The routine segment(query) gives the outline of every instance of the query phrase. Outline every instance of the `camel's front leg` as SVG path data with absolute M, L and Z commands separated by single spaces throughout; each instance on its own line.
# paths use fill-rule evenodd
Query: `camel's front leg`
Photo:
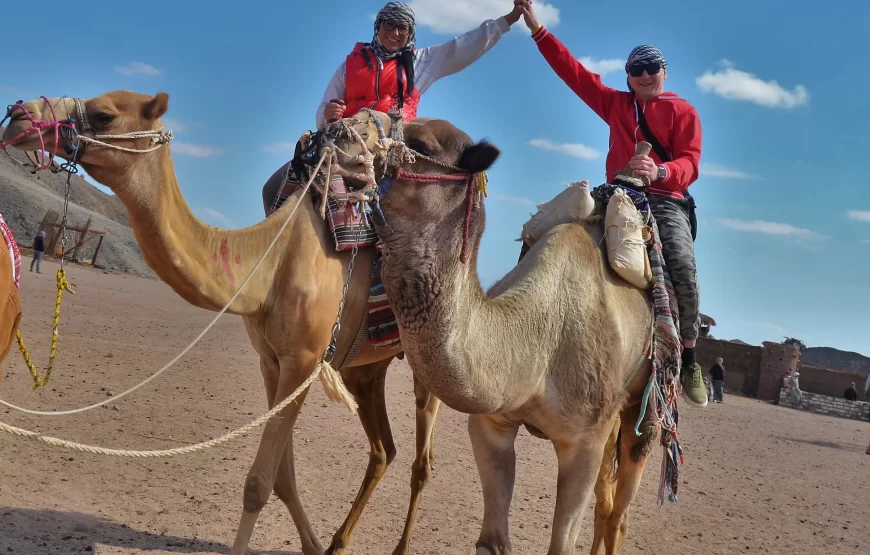
M 606 444 L 594 490 L 595 495 L 593 540 L 590 555 L 604 555 L 605 549 L 604 534 L 608 520 L 613 509 L 614 483 L 613 465 L 617 455 L 620 424 L 621 420 L 617 418 Z
M 343 554 L 349 545 L 354 529 L 371 496 L 396 454 L 396 450 L 386 409 L 385 392 L 385 376 L 392 358 L 366 366 L 352 368 L 345 371 L 345 382 L 358 404 L 358 414 L 370 444 L 370 457 L 365 476 L 350 511 L 341 527 L 335 533 L 331 544 L 326 553 L 338 555 Z
M 244 486 L 243 511 L 231 555 L 245 555 L 258 516 L 268 500 L 279 476 L 281 477 L 278 494 L 287 505 L 299 533 L 304 555 L 323 555 L 323 550 L 305 515 L 295 483 L 292 442 L 293 427 L 307 395 L 308 388 L 295 401 L 288 405 L 277 415 L 266 423 L 255 460 L 249 472 Z M 280 359 L 279 365 L 265 357 L 261 357 L 261 368 L 266 386 L 268 403 L 270 408 L 286 399 L 308 376 L 314 369 L 319 357 L 314 353 L 301 349 L 295 355 Z
M 595 435 L 585 434 L 576 440 L 570 442 L 554 441 L 558 462 L 558 475 L 556 505 L 553 522 L 551 540 L 547 555 L 574 555 L 576 539 L 579 535 L 582 517 L 590 499 L 603 456 L 605 442 L 613 426 L 608 426 Z
M 410 555 L 410 541 L 416 519 L 420 497 L 430 478 L 433 464 L 434 442 L 434 428 L 441 401 L 427 390 L 414 376 L 414 391 L 416 403 L 416 456 L 412 467 L 411 480 L 411 497 L 403 533 L 399 543 L 395 549 L 392 555 Z
M 485 415 L 469 415 L 468 428 L 474 456 L 481 482 L 484 498 L 484 516 L 481 531 L 476 546 L 476 555 L 510 555 L 511 549 L 509 534 L 509 511 L 515 479 L 516 456 L 514 444 L 519 427 L 495 420 Z

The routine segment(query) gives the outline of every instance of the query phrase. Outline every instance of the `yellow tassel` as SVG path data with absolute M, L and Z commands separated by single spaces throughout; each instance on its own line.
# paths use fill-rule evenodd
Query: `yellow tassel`
M 483 193 L 484 197 L 488 197 L 488 192 L 487 188 L 488 184 L 488 177 L 486 172 L 482 171 L 477 174 L 477 187 L 479 191 Z
M 331 401 L 345 406 L 351 413 L 356 414 L 358 406 L 355 400 L 346 387 L 341 377 L 326 360 L 322 360 L 318 363 L 320 366 L 320 373 L 319 377 L 327 398 Z

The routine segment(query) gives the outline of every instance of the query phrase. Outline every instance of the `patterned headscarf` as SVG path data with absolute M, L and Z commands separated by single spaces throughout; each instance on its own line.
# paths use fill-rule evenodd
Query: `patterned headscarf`
M 371 49 L 378 58 L 382 60 L 388 60 L 399 56 L 404 52 L 413 50 L 415 43 L 415 15 L 411 7 L 402 2 L 390 1 L 378 12 L 374 25 L 374 36 L 370 45 Z M 409 29 L 408 39 L 405 47 L 395 52 L 391 52 L 383 46 L 378 36 L 379 27 L 385 20 L 408 25 Z
M 663 55 L 656 47 L 649 45 L 641 45 L 634 48 L 629 55 L 625 67 L 626 74 L 628 72 L 630 67 L 636 65 L 641 64 L 658 63 L 663 67 L 667 67 L 667 63 Z

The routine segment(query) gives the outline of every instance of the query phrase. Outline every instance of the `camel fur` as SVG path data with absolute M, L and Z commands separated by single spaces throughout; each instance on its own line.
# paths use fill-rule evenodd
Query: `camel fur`
M 3 373 L 2 363 L 11 351 L 16 341 L 16 333 L 19 328 L 22 317 L 22 308 L 19 291 L 13 280 L 13 268 L 12 261 L 2 237 L 0 237 L 0 245 L 4 250 L 0 254 L 0 383 L 2 383 Z
M 186 302 L 213 312 L 223 307 L 277 234 L 302 192 L 295 193 L 274 215 L 251 227 L 233 231 L 207 226 L 193 215 L 179 189 L 168 145 L 146 153 L 125 152 L 85 142 L 77 161 L 96 181 L 109 187 L 126 206 L 135 235 L 147 264 Z M 231 303 L 228 312 L 242 317 L 252 345 L 258 353 L 269 407 L 281 402 L 309 376 L 329 343 L 351 254 L 335 252 L 323 220 L 308 199 L 303 199 L 298 211 L 243 292 Z M 265 425 L 257 455 L 244 483 L 241 518 L 231 555 L 245 555 L 258 516 L 273 491 L 287 506 L 299 534 L 304 555 L 345 554 L 362 511 L 396 454 L 385 403 L 385 377 L 389 364 L 401 351 L 400 347 L 376 349 L 367 341 L 352 360 L 345 360 L 361 328 L 366 311 L 374 249 L 360 250 L 349 286 L 340 329 L 334 366 L 343 365 L 342 378 L 358 405 L 358 414 L 370 444 L 370 457 L 364 480 L 347 518 L 335 534 L 325 553 L 300 501 L 295 476 L 292 430 L 308 390 Z M 88 137 L 162 129 L 169 98 L 167 94 L 146 95 L 128 91 L 113 91 L 84 101 L 86 117 L 93 130 L 82 132 L 81 122 L 77 123 L 79 133 Z M 441 402 L 415 380 L 417 447 L 412 469 L 411 496 L 404 532 L 393 554 L 408 555 L 420 496 L 430 476 L 433 460 L 434 424 Z M 52 121 L 46 101 L 36 100 L 23 104 L 36 120 Z M 30 126 L 20 111 L 14 113 L 4 136 L 9 140 Z M 105 140 L 109 144 L 141 150 L 152 147 L 148 138 Z M 49 99 L 60 118 L 76 112 L 73 98 Z M 39 148 L 33 133 L 14 146 L 23 150 Z M 47 151 L 55 148 L 53 133 L 42 133 Z M 3 327 L 0 336 L 8 337 L 8 328 Z
M 484 229 L 485 211 L 482 202 L 471 218 L 468 235 L 470 260 L 461 262 L 467 192 L 466 183 L 448 180 L 424 183 L 395 176 L 380 203 L 385 221 L 374 218 L 384 246 L 384 285 L 399 324 L 404 350 L 416 378 L 450 408 L 469 414 L 468 427 L 485 500 L 483 521 L 476 547 L 476 555 L 506 555 L 511 553 L 508 518 L 515 476 L 514 440 L 522 424 L 538 430 L 553 443 L 558 460 L 558 485 L 548 555 L 573 555 L 583 516 L 604 459 L 605 447 L 628 400 L 639 398 L 651 374 L 651 362 L 643 357 L 653 315 L 647 294 L 619 278 L 609 266 L 601 246 L 601 224 L 563 224 L 555 227 L 537 241 L 515 268 L 484 293 L 476 271 L 479 242 Z M 405 162 L 401 169 L 418 174 L 444 174 L 446 163 L 469 175 L 488 170 L 501 152 L 487 141 L 476 143 L 448 121 L 423 118 L 404 124 L 405 145 L 424 156 Z M 635 467 L 631 473 L 639 479 L 617 486 L 617 497 L 631 497 L 639 482 L 640 471 Z M 642 359 L 642 372 L 633 372 Z

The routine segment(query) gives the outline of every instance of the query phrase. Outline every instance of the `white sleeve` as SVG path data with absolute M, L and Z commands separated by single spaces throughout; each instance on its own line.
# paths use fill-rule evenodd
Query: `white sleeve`
M 415 83 L 421 94 L 439 79 L 458 72 L 464 69 L 479 59 L 499 41 L 503 34 L 510 30 L 510 26 L 503 16 L 495 20 L 484 21 L 479 27 L 449 41 L 438 45 L 421 49 L 416 52 L 415 75 Z
M 342 62 L 334 74 L 326 90 L 316 113 L 316 126 L 318 130 L 323 129 L 326 125 L 326 121 L 324 115 L 325 108 L 332 99 L 343 99 L 345 95 L 345 88 L 346 62 Z

